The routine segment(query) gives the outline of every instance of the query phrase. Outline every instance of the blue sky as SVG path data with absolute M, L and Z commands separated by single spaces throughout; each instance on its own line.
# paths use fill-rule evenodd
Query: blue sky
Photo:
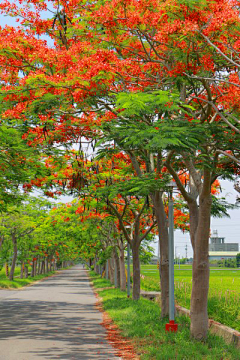
M 213 230 L 217 230 L 220 237 L 225 237 L 225 242 L 232 243 L 236 243 L 240 244 L 240 209 L 237 209 L 229 211 L 230 218 L 220 218 L 222 219 L 212 218 L 211 221 L 211 233 Z M 188 243 L 189 247 L 188 256 L 192 256 L 192 249 L 190 244 L 189 235 L 187 234 L 183 234 L 179 231 L 175 231 L 175 246 L 180 246 L 177 249 L 177 253 L 180 253 L 180 257 L 185 256 L 185 252 L 183 246 Z M 226 197 L 226 200 L 230 203 L 236 203 L 236 198 L 238 193 L 234 190 L 233 183 L 225 180 L 220 181 L 222 189 L 221 196 Z

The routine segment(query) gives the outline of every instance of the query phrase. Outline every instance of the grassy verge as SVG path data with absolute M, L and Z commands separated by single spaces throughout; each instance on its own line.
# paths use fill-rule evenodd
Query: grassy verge
M 208 311 L 209 317 L 221 323 L 240 331 L 240 271 L 236 269 L 229 270 L 225 269 L 211 269 L 210 270 L 209 294 L 208 301 Z M 181 271 L 175 266 L 175 295 L 177 303 L 182 306 L 190 309 L 190 305 L 192 282 L 192 273 L 188 265 L 181 265 Z M 159 273 L 156 266 L 152 265 L 141 265 L 141 273 L 143 276 L 141 280 L 141 289 L 148 291 L 160 291 Z
M 240 352 L 233 346 L 225 344 L 221 338 L 210 334 L 208 338 L 205 342 L 198 342 L 190 338 L 190 324 L 189 319 L 179 316 L 176 320 L 179 325 L 179 331 L 175 334 L 165 332 L 165 324 L 167 320 L 160 320 L 160 310 L 158 304 L 142 298 L 138 301 L 133 301 L 127 298 L 126 293 L 117 289 L 97 290 L 98 289 L 110 286 L 110 281 L 103 279 L 98 275 L 90 271 L 90 276 L 92 280 L 94 287 L 103 300 L 103 308 L 118 326 L 123 336 L 131 339 L 135 345 L 136 350 L 139 355 L 141 360 L 185 359 L 214 360 L 226 359 L 231 360 L 240 358 Z
M 11 281 L 7 278 L 5 274 L 5 270 L 3 268 L 0 272 L 0 288 L 7 289 L 13 289 L 20 288 L 35 282 L 42 279 L 50 276 L 54 274 L 56 272 L 52 271 L 45 274 L 38 275 L 34 277 L 28 277 L 26 280 L 25 278 L 21 279 L 17 276 L 20 276 L 20 269 L 18 268 L 16 268 L 15 273 L 15 277 L 13 281 Z

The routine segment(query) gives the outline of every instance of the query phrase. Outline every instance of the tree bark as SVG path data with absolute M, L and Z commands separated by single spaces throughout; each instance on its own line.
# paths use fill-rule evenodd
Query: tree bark
M 5 273 L 6 277 L 9 277 L 9 267 L 7 261 L 5 264 Z
M 49 261 L 49 272 L 53 271 L 52 270 L 52 258 L 50 258 Z
M 38 267 L 37 274 L 39 274 L 41 273 L 41 263 L 40 256 L 38 256 L 38 262 L 37 260 L 38 264 L 38 266 L 37 269 Z
M 157 191 L 152 197 L 153 203 L 157 221 L 159 240 L 160 257 L 159 270 L 161 289 L 161 317 L 163 318 L 169 315 L 169 265 L 168 242 L 168 225 L 161 192 Z
M 94 272 L 97 273 L 97 260 L 95 256 L 94 263 Z
M 188 203 L 190 219 L 190 235 L 193 248 L 192 288 L 190 314 L 191 312 L 191 334 L 194 338 L 199 340 L 207 337 L 208 325 L 207 303 L 209 286 L 209 261 L 208 257 L 211 211 L 212 200 L 211 195 L 212 174 L 209 167 L 205 167 L 201 172 L 197 171 L 193 163 L 189 157 L 184 156 L 184 160 L 190 173 L 190 192 L 187 192 L 173 168 L 166 161 L 166 166 L 176 182 L 183 196 Z M 197 198 L 199 195 L 199 206 L 197 203 Z
M 22 260 L 21 265 L 21 271 L 20 278 L 23 279 L 24 271 L 24 263 Z
M 140 244 L 139 243 L 135 238 L 134 241 L 132 243 L 132 249 L 133 267 L 133 288 L 132 299 L 135 300 L 139 300 L 140 296 L 140 265 L 139 248 Z
M 41 262 L 41 274 L 44 274 L 45 272 L 45 262 L 43 259 Z
M 28 278 L 28 266 L 25 265 L 24 271 L 25 273 L 25 278 Z
M 96 273 L 99 274 L 100 274 L 100 266 L 97 262 L 99 261 L 98 257 L 96 260 Z
M 15 236 L 12 237 L 13 247 L 13 255 L 11 268 L 9 276 L 9 280 L 12 281 L 14 276 L 14 272 L 17 258 L 17 240 Z
M 191 201 L 193 202 L 188 202 L 189 214 L 190 231 L 190 235 L 191 243 L 194 250 L 195 244 L 195 239 L 197 231 L 199 218 L 199 208 L 196 200 Z
M 111 283 L 114 284 L 114 269 L 113 262 L 113 258 L 109 258 L 111 259 L 108 259 L 109 267 L 109 278 Z
M 34 267 L 35 263 L 33 260 L 32 264 L 31 273 L 31 277 L 34 277 Z
M 108 281 L 109 279 L 109 263 L 107 258 L 105 265 L 105 277 Z
M 34 260 L 34 276 L 38 275 L 37 274 L 37 260 Z
M 116 283 L 117 288 L 121 287 L 120 286 L 120 265 L 118 253 L 116 248 L 114 248 L 114 277 L 115 275 L 115 266 L 116 268 L 116 272 L 117 276 Z
M 201 193 L 199 201 L 199 213 L 197 231 L 195 236 L 194 249 L 193 265 L 191 304 L 191 335 L 195 338 L 199 340 L 206 338 L 208 329 L 208 318 L 207 305 L 209 285 L 209 260 L 208 256 L 209 244 L 210 220 L 211 208 L 211 197 L 210 193 Z
M 49 271 L 48 266 L 48 259 L 45 259 L 45 265 L 46 273 L 50 272 Z
M 126 291 L 126 278 L 125 263 L 124 254 L 124 250 L 123 245 L 120 249 L 119 261 L 120 269 L 120 288 L 122 291 Z

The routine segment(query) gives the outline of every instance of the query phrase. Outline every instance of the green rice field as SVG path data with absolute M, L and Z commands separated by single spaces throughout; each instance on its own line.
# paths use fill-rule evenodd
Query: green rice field
M 209 292 L 208 309 L 209 317 L 235 329 L 240 331 L 240 269 L 210 268 L 210 279 Z M 175 264 L 175 297 L 178 304 L 189 309 L 190 309 L 190 301 L 192 277 L 191 265 L 181 265 L 179 271 L 179 266 Z M 159 273 L 156 265 L 141 265 L 141 273 L 142 277 L 141 282 L 141 289 L 148 291 L 160 291 L 159 277 Z

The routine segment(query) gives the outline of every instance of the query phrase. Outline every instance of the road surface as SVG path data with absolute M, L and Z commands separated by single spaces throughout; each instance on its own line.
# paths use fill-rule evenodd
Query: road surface
M 96 299 L 90 286 L 86 272 L 80 266 L 76 266 L 70 269 L 62 271 L 55 276 L 46 279 L 32 286 L 19 290 L 0 290 L 0 360 L 49 360 L 56 359 L 66 360 L 70 359 L 75 360 L 119 360 L 120 358 L 114 355 L 114 350 L 108 342 L 107 344 L 105 329 L 100 325 L 102 321 L 102 314 L 95 307 Z

